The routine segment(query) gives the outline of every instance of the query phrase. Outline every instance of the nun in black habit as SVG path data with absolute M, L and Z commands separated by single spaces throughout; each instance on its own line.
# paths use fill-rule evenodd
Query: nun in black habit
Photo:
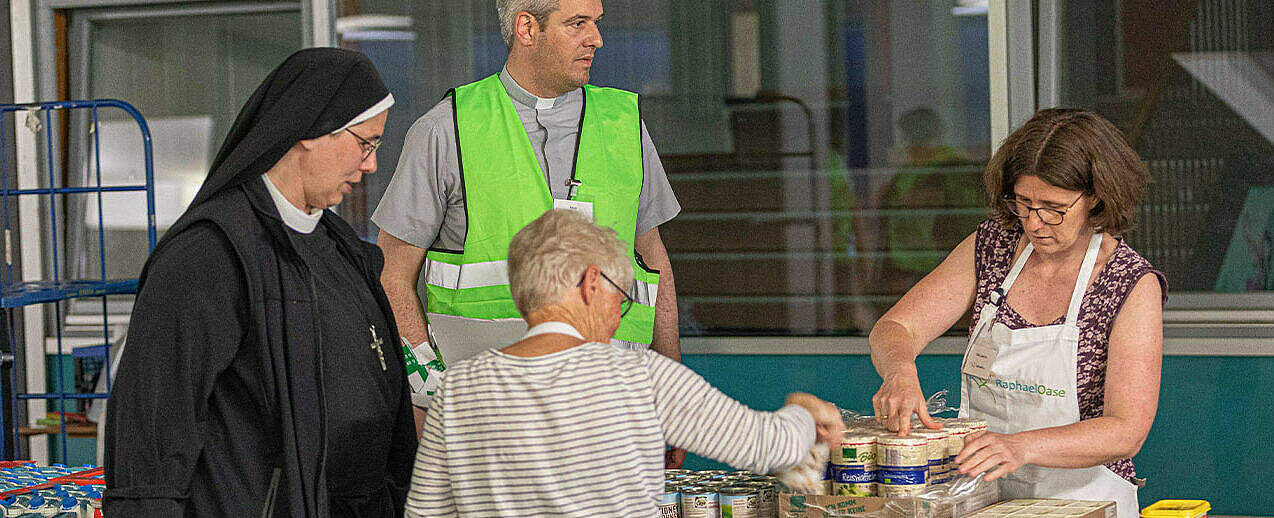
M 358 239 L 346 222 L 329 210 L 364 175 L 376 170 L 376 151 L 392 98 L 368 58 L 354 51 L 325 48 L 297 51 L 270 74 L 243 107 L 193 203 L 159 243 L 142 271 L 125 351 L 109 400 L 104 442 L 107 489 L 104 502 L 107 516 L 290 517 L 401 517 L 417 444 L 399 340 L 390 308 L 378 280 L 384 262 L 379 249 Z

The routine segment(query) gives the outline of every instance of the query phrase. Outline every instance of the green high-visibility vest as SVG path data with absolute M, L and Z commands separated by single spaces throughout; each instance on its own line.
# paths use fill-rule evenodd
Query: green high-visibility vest
M 497 74 L 452 90 L 463 188 L 468 222 L 463 252 L 432 249 L 427 252 L 426 279 L 429 313 L 485 320 L 520 319 L 508 286 L 507 251 L 514 233 L 553 207 L 553 199 L 526 132 Z M 584 108 L 572 177 L 579 182 L 572 200 L 591 202 L 595 223 L 614 229 L 627 247 L 633 266 L 635 283 L 631 292 L 635 302 L 622 320 L 614 338 L 634 343 L 651 344 L 659 273 L 645 268 L 633 251 L 638 200 L 642 186 L 643 174 L 640 118 L 636 93 L 616 89 L 584 86 Z

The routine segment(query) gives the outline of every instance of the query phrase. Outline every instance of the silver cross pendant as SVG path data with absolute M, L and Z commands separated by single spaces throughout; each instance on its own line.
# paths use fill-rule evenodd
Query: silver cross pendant
M 369 345 L 370 348 L 375 350 L 377 354 L 383 371 L 387 371 L 387 366 L 382 348 L 383 340 L 377 336 L 376 330 L 374 325 L 370 325 L 369 330 L 372 337 L 372 341 Z

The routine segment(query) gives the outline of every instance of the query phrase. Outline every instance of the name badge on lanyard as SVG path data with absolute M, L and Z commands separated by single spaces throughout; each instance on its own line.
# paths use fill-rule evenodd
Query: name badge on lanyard
M 998 349 L 994 344 L 991 336 L 993 332 L 995 317 L 999 306 L 1004 297 L 1001 290 L 997 289 L 990 294 L 990 299 L 984 306 L 979 318 L 978 324 L 975 328 L 970 347 L 962 368 L 962 373 L 982 379 L 988 379 L 993 376 L 991 369 L 998 354 Z
M 962 372 L 981 379 L 989 379 L 992 375 L 991 368 L 999 352 L 991 342 L 989 329 L 975 337 L 965 361 Z
M 569 178 L 566 180 L 567 192 L 567 199 L 554 199 L 553 208 L 567 210 L 578 213 L 593 221 L 593 206 L 592 202 L 586 201 L 575 200 L 576 189 L 583 183 L 575 178 Z
M 593 220 L 593 206 L 592 202 L 572 200 L 554 199 L 554 209 L 563 209 L 579 213 L 587 218 L 591 221 Z

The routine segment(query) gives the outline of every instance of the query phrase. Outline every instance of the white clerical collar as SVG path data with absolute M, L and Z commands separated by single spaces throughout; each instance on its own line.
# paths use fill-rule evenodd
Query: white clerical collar
M 262 178 L 271 197 L 278 210 L 281 217 L 286 225 L 293 230 L 304 234 L 308 234 L 314 231 L 322 216 L 322 209 L 315 210 L 312 214 L 308 214 L 291 203 L 277 188 L 267 175 L 263 173 Z
M 538 110 L 547 109 L 554 107 L 556 100 L 561 97 L 553 98 L 544 98 L 536 96 L 522 87 L 509 73 L 506 68 L 500 72 L 499 77 L 506 90 L 513 99 L 525 105 L 533 107 Z

